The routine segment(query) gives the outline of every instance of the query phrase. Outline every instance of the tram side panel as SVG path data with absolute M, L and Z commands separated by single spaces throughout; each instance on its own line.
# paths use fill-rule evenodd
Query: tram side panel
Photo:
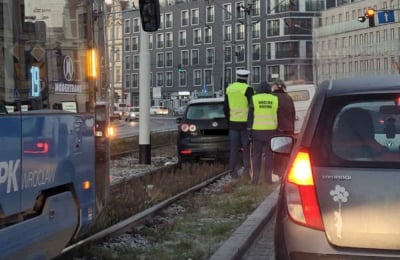
M 90 115 L 85 115 L 43 110 L 41 111 L 31 111 L 20 114 L 8 114 L 0 118 L 0 124 L 3 126 L 0 131 L 0 145 L 4 148 L 0 150 L 0 206 L 1 212 L 0 240 L 1 258 L 16 259 L 31 257 L 47 259 L 58 255 L 61 251 L 72 239 L 84 234 L 95 220 L 95 156 L 94 133 L 94 117 Z

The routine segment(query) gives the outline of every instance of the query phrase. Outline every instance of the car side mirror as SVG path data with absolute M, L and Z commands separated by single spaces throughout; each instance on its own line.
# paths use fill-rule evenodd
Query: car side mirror
M 182 118 L 181 117 L 177 117 L 179 118 L 176 118 L 176 124 L 180 124 L 182 122 Z
M 270 146 L 271 150 L 272 151 L 276 153 L 289 154 L 291 153 L 293 146 L 294 142 L 294 138 L 291 136 L 278 136 L 271 138 Z

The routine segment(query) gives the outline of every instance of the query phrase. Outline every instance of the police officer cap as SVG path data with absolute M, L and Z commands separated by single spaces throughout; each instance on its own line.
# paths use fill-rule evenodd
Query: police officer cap
M 250 73 L 250 71 L 249 70 L 241 69 L 236 71 L 237 76 L 242 77 L 247 77 Z

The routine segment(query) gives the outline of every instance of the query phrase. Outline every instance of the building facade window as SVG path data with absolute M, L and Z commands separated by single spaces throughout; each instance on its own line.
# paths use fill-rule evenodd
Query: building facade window
M 214 6 L 207 6 L 206 9 L 206 22 L 209 23 L 213 23 L 215 19 L 215 11 Z
M 291 41 L 289 42 L 279 42 L 275 44 L 276 48 L 276 52 L 275 54 L 276 58 L 288 58 L 299 57 L 299 42 L 295 41 Z
M 157 68 L 161 68 L 164 67 L 164 53 L 157 53 L 156 58 L 156 64 Z
M 259 61 L 261 57 L 261 55 L 260 44 L 258 43 L 252 45 L 252 60 L 257 61 Z
M 260 16 L 260 0 L 253 0 L 252 3 L 253 3 L 251 13 L 252 11 L 252 16 Z
M 187 10 L 182 10 L 181 13 L 181 26 L 188 26 L 189 24 L 189 11 Z
M 182 31 L 179 31 L 179 47 L 185 47 L 186 45 L 187 39 L 187 35 L 186 30 Z
M 279 36 L 280 32 L 279 31 L 279 20 L 268 20 L 267 23 L 267 36 Z
M 193 32 L 193 43 L 196 44 L 201 44 L 202 42 L 202 33 L 201 29 L 197 28 L 198 29 L 194 29 Z
M 134 73 L 136 74 L 132 74 L 132 87 L 134 88 L 138 88 L 139 84 L 138 83 L 139 79 L 138 74 Z
M 162 72 L 157 72 L 156 76 L 157 78 L 157 86 L 159 87 L 163 87 L 164 85 L 164 73 Z
M 153 35 L 151 34 L 147 35 L 149 36 L 149 44 L 148 49 L 151 50 L 153 49 Z
M 132 51 L 138 51 L 139 49 L 139 38 L 137 37 L 132 37 L 131 42 L 132 40 L 132 46 L 131 44 Z
M 232 6 L 229 2 L 229 4 L 224 4 L 223 7 L 223 11 L 222 9 L 223 15 L 223 19 L 224 21 L 228 21 L 232 20 Z
M 207 44 L 211 44 L 212 42 L 212 29 L 208 27 L 205 27 L 204 30 L 204 42 Z
M 160 33 L 156 35 L 157 39 L 156 45 L 158 49 L 164 48 L 164 34 Z
M 124 88 L 127 89 L 131 88 L 131 75 L 129 74 L 128 73 L 125 77 Z
M 140 32 L 140 19 L 138 18 L 134 18 L 133 21 L 133 32 L 136 33 Z
M 197 9 L 191 9 L 191 25 L 198 25 L 199 23 L 199 9 L 195 8 Z
M 129 34 L 130 32 L 130 19 L 125 19 L 124 22 L 124 32 L 125 34 Z
M 130 40 L 132 39 L 128 38 L 125 38 L 124 41 L 124 51 L 126 52 L 130 52 L 131 49 L 130 44 Z
M 228 86 L 231 82 L 232 84 L 232 68 L 225 68 L 224 79 L 225 77 L 224 83 L 224 87 Z
M 225 64 L 226 63 L 232 63 L 232 47 L 230 46 L 225 46 L 224 57 Z
M 236 25 L 236 41 L 243 41 L 245 38 L 245 26 L 243 24 L 239 23 L 237 24 Z
M 261 68 L 259 66 L 255 66 L 253 67 L 252 68 L 252 83 L 260 83 L 261 79 Z
M 166 13 L 165 16 L 165 28 L 168 29 L 172 28 L 173 24 L 173 14 L 171 13 Z
M 213 85 L 213 76 L 212 69 L 205 69 L 204 72 L 204 83 L 207 85 Z
M 256 22 L 258 23 L 254 23 L 252 26 L 252 38 L 255 39 L 259 39 L 260 37 L 260 22 Z
M 160 14 L 160 21 L 159 30 L 164 28 L 164 14 Z
M 165 55 L 165 61 L 166 67 L 172 67 L 173 65 L 173 52 L 166 52 Z
M 124 59 L 125 66 L 125 70 L 130 70 L 131 68 L 131 64 L 130 60 L 131 62 L 131 57 L 132 56 L 128 55 L 126 56 L 125 57 L 125 61 Z
M 214 64 L 214 56 L 215 56 L 214 52 L 214 48 L 207 48 L 206 51 L 206 63 L 207 65 L 211 65 Z
M 196 86 L 200 86 L 202 83 L 202 71 L 198 69 L 193 71 L 193 85 Z
M 245 11 L 243 7 L 245 6 L 243 1 L 240 1 L 235 3 L 236 9 L 235 7 L 236 13 L 236 18 L 241 19 L 243 19 L 245 16 Z
M 183 71 L 179 73 L 179 86 L 182 87 L 186 87 L 187 83 L 187 72 L 185 71 Z
M 169 71 L 165 72 L 166 83 L 165 81 L 166 88 L 167 87 L 172 87 L 173 83 L 173 75 L 172 71 Z
M 197 49 L 192 49 L 191 52 L 191 65 L 198 65 L 199 63 L 199 50 Z
M 181 64 L 185 66 L 188 66 L 189 64 L 189 51 L 187 50 L 182 50 L 181 53 Z
M 241 63 L 239 62 L 244 62 L 245 60 L 245 49 L 244 45 L 237 45 L 236 50 L 235 57 L 236 55 L 236 62 Z
M 139 55 L 134 55 L 133 58 L 133 69 L 139 69 L 140 64 L 139 60 L 139 58 L 140 60 Z
M 225 25 L 224 28 L 224 41 L 232 41 L 232 26 L 230 25 Z
M 173 36 L 172 32 L 166 32 L 165 35 L 165 47 L 168 48 L 172 48 L 173 46 Z

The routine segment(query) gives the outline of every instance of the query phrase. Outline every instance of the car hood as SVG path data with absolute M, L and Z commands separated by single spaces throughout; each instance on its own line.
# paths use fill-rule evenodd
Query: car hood
M 327 238 L 333 245 L 359 248 L 382 249 L 387 249 L 400 250 L 400 227 L 399 223 L 400 217 L 400 175 L 398 169 L 391 169 L 367 168 L 359 169 L 353 168 L 313 167 L 316 190 Z

